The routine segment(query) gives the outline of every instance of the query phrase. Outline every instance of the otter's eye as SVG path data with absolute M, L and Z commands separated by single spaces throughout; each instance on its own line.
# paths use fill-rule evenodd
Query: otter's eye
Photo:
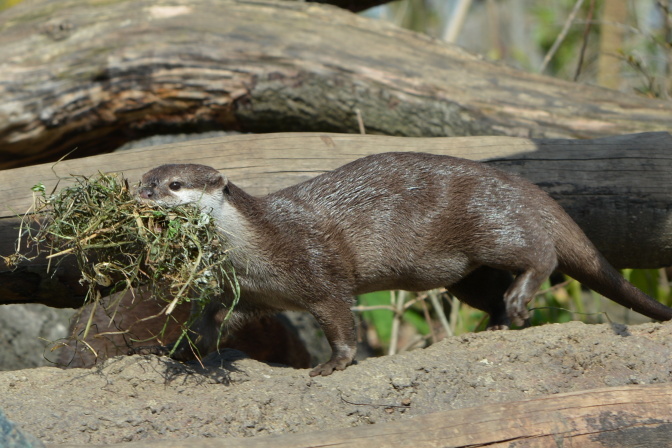
M 169 188 L 173 191 L 177 191 L 181 189 L 182 185 L 180 182 L 175 181 L 175 182 L 170 183 Z

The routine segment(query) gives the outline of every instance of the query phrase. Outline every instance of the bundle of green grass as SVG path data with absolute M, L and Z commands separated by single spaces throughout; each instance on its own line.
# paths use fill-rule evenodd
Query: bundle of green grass
M 98 300 L 101 287 L 111 292 L 120 292 L 141 286 L 151 292 L 152 298 L 165 301 L 165 313 L 169 314 L 180 302 L 197 301 L 202 305 L 226 291 L 233 292 L 237 298 L 237 282 L 227 255 L 227 243 L 208 214 L 191 205 L 166 208 L 139 202 L 126 180 L 119 174 L 99 174 L 93 177 L 75 176 L 76 183 L 48 196 L 40 184 L 33 189 L 37 194 L 34 216 L 39 222 L 38 230 L 29 234 L 29 240 L 43 251 L 48 251 L 50 260 L 62 260 L 67 255 L 74 256 L 82 273 L 82 279 L 89 287 L 87 300 Z

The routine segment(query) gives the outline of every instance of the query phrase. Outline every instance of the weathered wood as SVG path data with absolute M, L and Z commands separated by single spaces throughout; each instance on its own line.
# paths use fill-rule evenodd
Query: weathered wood
M 282 134 L 242 135 L 165 145 L 128 152 L 116 153 L 10 170 L 0 171 L 0 217 L 3 221 L 27 210 L 33 202 L 31 186 L 43 182 L 48 191 L 68 184 L 70 174 L 92 175 L 100 170 L 124 172 L 131 181 L 137 181 L 144 172 L 162 163 L 177 162 L 203 163 L 224 171 L 231 180 L 252 194 L 265 194 L 305 180 L 366 155 L 388 151 L 420 151 L 485 161 L 508 171 L 517 173 L 539 185 L 559 201 L 609 259 L 617 266 L 644 268 L 672 266 L 672 169 L 672 135 L 663 132 L 619 136 L 592 140 L 534 139 L 503 137 L 410 138 L 337 134 Z M 4 246 L 0 246 L 0 255 L 11 253 L 14 236 L 2 233 Z
M 106 447 L 143 448 L 157 447 L 178 448 L 203 448 L 233 446 L 244 448 L 263 447 L 290 448 L 324 446 L 355 447 L 391 447 L 410 446 L 419 448 L 442 447 L 560 447 L 602 447 L 619 448 L 672 446 L 672 387 L 668 384 L 615 387 L 560 394 L 516 402 L 500 403 L 417 416 L 399 421 L 317 432 L 264 437 L 220 439 L 207 439 L 172 441 L 168 440 L 125 443 Z
M 0 197 L 6 198 L 0 204 L 0 255 L 11 255 L 18 234 L 16 214 L 28 209 L 33 201 L 31 187 L 41 181 L 50 192 L 56 185 L 62 187 L 70 183 L 70 174 L 93 175 L 99 170 L 122 171 L 134 183 L 146 171 L 162 163 L 175 162 L 203 163 L 223 170 L 232 181 L 253 194 L 265 194 L 307 179 L 365 155 L 388 151 L 421 151 L 482 160 L 526 177 L 546 190 L 560 202 L 610 260 L 616 266 L 646 268 L 672 265 L 672 166 L 672 136 L 667 133 L 649 133 L 592 140 L 532 139 L 505 137 L 415 138 L 335 134 L 284 134 L 242 135 L 180 143 L 36 166 L 0 171 Z M 61 268 L 60 279 L 74 284 L 80 275 L 72 263 L 65 263 Z M 79 289 L 69 294 L 74 303 L 80 303 L 83 291 Z M 44 302 L 44 296 L 28 297 L 23 300 Z M 49 279 L 45 272 L 41 272 L 42 278 Z
M 368 133 L 413 136 L 499 135 L 545 137 L 596 137 L 622 133 L 669 129 L 672 104 L 532 74 L 487 62 L 454 46 L 334 7 L 312 3 L 263 0 L 115 0 L 103 2 L 80 0 L 28 0 L 0 14 L 0 55 L 2 74 L 0 116 L 0 150 L 4 155 L 0 168 L 55 159 L 76 148 L 79 156 L 105 152 L 129 140 L 158 131 L 232 129 L 255 132 L 299 131 L 358 132 L 356 113 L 360 111 Z

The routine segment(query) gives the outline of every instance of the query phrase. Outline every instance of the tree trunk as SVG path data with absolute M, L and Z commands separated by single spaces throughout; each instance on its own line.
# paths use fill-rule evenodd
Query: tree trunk
M 368 133 L 408 136 L 441 136 L 494 135 L 572 138 L 600 137 L 614 134 L 669 129 L 672 104 L 532 74 L 484 61 L 456 47 L 330 6 L 312 3 L 263 0 L 141 0 L 135 1 L 35 0 L 25 2 L 0 14 L 0 55 L 2 74 L 0 116 L 0 149 L 4 168 L 57 159 L 72 150 L 77 157 L 108 151 L 129 140 L 157 132 L 233 129 L 251 132 L 303 131 L 358 132 L 358 110 Z
M 505 170 L 520 174 L 545 189 L 567 210 L 610 261 L 618 267 L 652 268 L 672 265 L 672 145 L 672 135 L 663 132 L 631 135 L 592 140 L 532 139 L 505 137 L 426 138 L 323 134 L 284 134 L 242 135 L 174 144 L 29 167 L 0 171 L 0 194 L 6 198 L 0 209 L 0 255 L 11 255 L 18 234 L 16 214 L 28 209 L 33 201 L 31 187 L 39 181 L 49 190 L 67 185 L 71 174 L 91 175 L 100 170 L 121 171 L 134 183 L 149 169 L 166 162 L 187 162 L 207 164 L 224 171 L 231 181 L 253 194 L 265 194 L 310 178 L 365 155 L 389 151 L 420 151 L 483 160 Z M 4 303 L 49 300 L 26 286 L 33 286 L 35 271 L 39 272 L 43 281 L 52 281 L 38 266 L 47 264 L 37 259 L 32 271 L 12 274 L 21 278 L 3 286 L 12 290 L 0 294 Z M 72 263 L 63 263 L 57 276 L 69 285 L 61 294 L 60 304 L 69 297 L 76 303 L 81 303 L 83 289 L 76 284 L 80 274 Z

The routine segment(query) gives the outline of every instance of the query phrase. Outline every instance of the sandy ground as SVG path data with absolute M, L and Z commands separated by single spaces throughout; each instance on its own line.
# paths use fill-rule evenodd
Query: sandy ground
M 229 350 L 207 357 L 205 367 L 183 365 L 167 358 L 133 356 L 113 358 L 90 370 L 46 367 L 0 372 L 0 407 L 11 420 L 46 444 L 96 444 L 196 437 L 222 438 L 316 431 L 329 428 L 348 427 L 409 418 L 421 414 L 572 391 L 630 384 L 668 383 L 672 381 L 672 324 L 612 325 L 589 325 L 573 322 L 543 326 L 517 331 L 485 332 L 449 338 L 428 348 L 393 356 L 368 359 L 328 377 L 309 378 L 308 371 L 269 365 L 247 359 L 239 352 Z

